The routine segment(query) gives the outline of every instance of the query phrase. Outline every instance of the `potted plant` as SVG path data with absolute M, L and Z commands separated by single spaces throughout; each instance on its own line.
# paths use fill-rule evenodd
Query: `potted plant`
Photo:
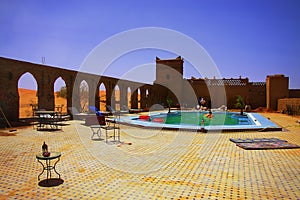
M 240 115 L 243 115 L 243 109 L 245 106 L 245 105 L 241 96 L 239 95 L 238 94 L 236 101 L 235 107 L 240 109 Z
M 172 112 L 171 111 L 171 105 L 173 102 L 173 100 L 168 96 L 166 99 L 168 106 L 169 110 L 168 113 Z

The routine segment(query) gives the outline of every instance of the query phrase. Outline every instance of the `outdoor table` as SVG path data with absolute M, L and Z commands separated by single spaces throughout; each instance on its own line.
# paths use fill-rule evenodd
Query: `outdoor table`
M 35 114 L 36 114 L 38 118 L 37 119 L 38 121 L 37 130 L 41 130 L 43 128 L 47 128 L 47 125 L 49 125 L 49 128 L 54 130 L 59 128 L 58 127 L 59 117 L 60 117 L 59 112 L 55 111 L 36 111 Z
M 45 169 L 47 172 L 47 180 L 48 180 L 50 176 L 51 179 L 51 170 L 55 170 L 54 171 L 59 177 L 60 179 L 60 175 L 56 170 L 56 164 L 60 161 L 61 153 L 59 152 L 50 152 L 50 156 L 48 157 L 43 156 L 43 154 L 41 153 L 37 154 L 36 157 L 38 162 L 41 163 L 42 167 L 42 171 L 38 176 L 38 180 L 40 180 L 40 176 L 44 173 Z M 51 165 L 51 160 L 56 160 L 54 164 L 55 165 Z M 42 162 L 45 161 L 45 164 Z

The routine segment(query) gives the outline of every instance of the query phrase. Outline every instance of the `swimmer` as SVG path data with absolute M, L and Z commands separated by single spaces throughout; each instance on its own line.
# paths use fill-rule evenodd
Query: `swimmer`
M 213 118 L 213 115 L 211 111 L 209 111 L 209 113 L 205 115 L 207 118 Z

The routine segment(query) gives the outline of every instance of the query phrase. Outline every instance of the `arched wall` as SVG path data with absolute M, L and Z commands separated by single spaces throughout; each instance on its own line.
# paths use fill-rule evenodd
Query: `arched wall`
M 0 105 L 9 121 L 19 121 L 19 104 L 18 81 L 23 74 L 27 72 L 31 73 L 37 82 L 38 105 L 39 109 L 54 110 L 55 105 L 54 100 L 54 82 L 60 77 L 64 80 L 68 91 L 67 102 L 67 107 L 71 107 L 73 106 L 79 108 L 80 103 L 79 98 L 79 85 L 83 79 L 88 83 L 89 89 L 89 105 L 94 105 L 98 107 L 100 106 L 98 91 L 101 83 L 105 84 L 106 92 L 107 105 L 113 105 L 114 103 L 112 96 L 115 85 L 119 86 L 121 95 L 120 98 L 120 105 L 126 104 L 127 100 L 127 87 L 136 88 L 145 84 L 124 80 L 120 80 L 115 78 L 97 75 L 69 70 L 38 64 L 22 61 L 5 58 L 0 58 Z M 151 85 L 147 86 L 151 88 Z

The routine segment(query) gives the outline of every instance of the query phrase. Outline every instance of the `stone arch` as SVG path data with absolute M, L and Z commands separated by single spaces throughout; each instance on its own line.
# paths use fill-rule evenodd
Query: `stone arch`
M 113 94 L 112 98 L 115 98 L 111 100 L 115 101 L 114 102 L 114 109 L 116 110 L 120 110 L 120 105 L 121 107 L 120 103 L 121 97 L 121 90 L 119 85 L 117 83 L 114 88 Z
M 18 87 L 18 100 L 19 100 L 18 104 L 19 110 L 18 108 L 19 113 L 18 114 L 19 118 L 29 118 L 33 116 L 35 114 L 32 112 L 38 109 L 38 98 L 37 94 L 38 86 L 37 82 L 34 76 L 29 72 L 23 72 L 18 78 L 17 89 Z M 32 83 L 32 82 L 36 84 L 28 86 Z M 19 85 L 21 84 L 26 84 L 24 85 Z M 24 83 L 20 82 L 24 81 Z
M 130 86 L 128 86 L 127 89 L 127 105 L 128 109 L 131 109 L 131 94 L 132 94 Z
M 67 112 L 68 102 L 67 103 L 68 92 L 69 92 L 67 88 L 65 80 L 60 76 L 61 77 L 56 78 L 54 82 L 54 102 L 55 110 L 56 110 L 62 113 L 66 113 Z M 61 90 L 65 90 L 66 94 L 66 96 L 59 97 L 57 96 L 57 92 Z
M 93 105 L 95 100 L 95 93 L 91 92 L 93 89 L 91 84 L 90 77 L 83 73 L 76 73 L 74 79 L 72 93 L 71 95 L 72 107 L 74 107 L 80 112 L 88 112 L 88 107 L 89 105 Z
M 149 93 L 149 89 L 146 88 L 145 91 L 145 100 L 144 98 L 145 106 L 143 107 L 148 108 L 150 104 L 149 98 L 150 94 Z
M 99 93 L 99 110 L 104 111 L 106 111 L 106 104 L 107 106 L 106 101 L 107 103 L 106 98 L 106 87 L 104 82 L 101 82 L 98 87 Z
M 86 80 L 82 80 L 79 85 L 79 94 L 80 108 L 80 112 L 88 112 L 89 101 L 89 97 L 90 91 L 88 82 Z
M 137 91 L 137 100 L 139 110 L 141 107 L 141 97 L 142 93 L 141 92 L 141 88 L 138 88 Z

